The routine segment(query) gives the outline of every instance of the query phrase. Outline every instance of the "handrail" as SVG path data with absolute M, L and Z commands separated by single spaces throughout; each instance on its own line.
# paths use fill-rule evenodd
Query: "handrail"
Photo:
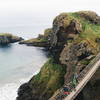
M 87 76 L 90 71 L 91 73 L 91 71 L 97 63 L 100 62 L 100 57 L 100 53 L 97 54 L 97 55 L 86 67 L 79 75 L 78 79 L 79 83 L 76 87 L 79 85 L 82 80 L 84 80 L 84 76 L 86 79 L 86 75 Z M 62 88 L 60 88 L 57 92 L 57 94 L 55 94 L 48 100 L 57 100 L 57 97 L 62 95 Z M 73 99 L 65 99 L 68 100 L 73 100 L 78 94 L 84 87 L 87 83 L 90 79 L 89 80 L 88 79 L 86 83 L 85 81 L 85 85 L 84 83 L 83 88 L 80 89 L 80 91 L 78 91 L 76 95 L 75 94 L 73 98 L 72 96 Z M 100 66 L 100 63 L 99 64 L 99 65 L 98 65 L 96 70 L 94 70 L 94 72 L 91 76 L 90 74 L 90 78 L 92 77 L 98 68 Z M 64 86 L 66 86 L 65 83 Z M 72 92 L 74 91 L 73 89 Z M 67 98 L 69 95 L 66 97 Z M 61 100 L 64 98 L 60 99 Z M 70 94 L 71 94 L 71 93 L 70 92 Z
M 76 91 L 72 91 L 70 95 L 69 95 L 63 100 L 74 100 L 75 98 L 85 86 L 95 73 L 99 67 L 100 65 L 100 57 L 99 60 L 96 61 L 96 63 L 94 63 L 92 68 L 90 69 L 88 73 L 86 73 L 84 77 L 76 87 Z

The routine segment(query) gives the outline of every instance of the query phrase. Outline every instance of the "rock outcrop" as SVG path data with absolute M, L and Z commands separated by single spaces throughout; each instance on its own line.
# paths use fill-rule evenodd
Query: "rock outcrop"
M 62 14 L 56 17 L 53 22 L 53 33 L 51 37 L 51 46 L 59 45 L 63 45 L 65 43 L 67 43 L 65 42 L 69 39 L 67 38 L 71 39 L 69 38 L 74 38 L 75 35 L 80 33 L 82 31 L 82 27 L 81 23 L 78 23 L 80 22 L 74 19 L 70 17 L 72 16 L 67 15 L 69 14 L 63 13 Z
M 52 32 L 53 34 L 52 28 L 49 28 L 44 31 L 44 35 L 40 34 L 39 35 L 37 38 L 33 38 L 28 40 L 23 40 L 18 43 L 20 44 L 25 44 L 29 46 L 33 46 L 44 47 L 50 47 L 50 39 Z
M 22 38 L 17 36 L 13 36 L 12 34 L 4 33 L 0 33 L 0 45 L 5 45 L 11 43 L 17 42 L 23 40 Z
M 68 66 L 67 67 L 67 72 L 65 76 L 65 79 L 68 79 L 64 82 L 67 83 L 71 81 L 72 74 L 73 76 L 75 72 L 76 74 L 77 72 L 77 75 L 84 69 L 89 62 L 90 59 L 91 61 L 91 57 L 87 60 L 87 57 L 91 56 L 94 57 L 92 56 L 93 54 L 92 49 L 88 47 L 88 44 L 86 43 L 80 43 L 76 44 L 78 43 L 74 43 L 68 47 L 67 44 L 61 53 L 60 55 L 60 59 L 59 57 L 61 64 Z M 81 63 L 83 62 L 83 58 L 85 63 L 86 60 L 88 62 L 85 64 Z
M 98 16 L 95 12 L 91 11 L 82 11 L 78 12 L 79 15 L 92 23 L 96 24 L 100 24 L 100 16 Z
M 36 46 L 42 46 L 47 48 L 51 55 L 51 57 L 49 57 L 53 60 L 50 60 L 42 67 L 40 73 L 32 77 L 30 81 L 25 84 L 24 84 L 19 88 L 17 100 L 48 100 L 54 93 L 58 89 L 62 87 L 65 82 L 66 84 L 72 81 L 73 75 L 76 74 L 78 75 L 80 72 L 84 70 L 84 69 L 97 54 L 99 51 L 100 53 L 100 18 L 96 13 L 89 11 L 80 11 L 82 12 L 68 13 L 63 13 L 59 15 L 54 19 L 52 28 L 46 30 L 44 35 L 39 35 L 38 38 L 24 41 L 22 41 L 19 43 L 26 44 Z M 99 84 L 100 76 L 99 79 L 94 81 L 94 83 Z M 86 89 L 82 91 L 83 95 L 85 92 L 83 91 L 85 91 L 89 88 L 85 87 Z M 86 100 L 83 98 L 88 98 L 84 95 L 81 99 Z M 98 75 L 97 73 L 95 79 L 99 76 Z M 99 88 L 100 85 L 96 85 Z M 99 93 L 97 89 L 97 94 Z M 93 85 L 94 88 L 96 86 L 94 85 Z M 88 92 L 88 93 L 92 94 L 89 92 Z M 87 99 L 90 100 L 92 99 Z

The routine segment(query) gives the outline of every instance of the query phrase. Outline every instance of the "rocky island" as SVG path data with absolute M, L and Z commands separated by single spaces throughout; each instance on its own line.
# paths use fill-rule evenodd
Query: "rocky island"
M 73 77 L 74 79 L 74 85 L 78 84 L 77 83 L 75 84 L 76 79 L 73 76 L 77 75 L 78 76 L 86 67 L 95 57 L 100 51 L 100 16 L 98 16 L 95 12 L 89 11 L 79 11 L 81 12 L 69 13 L 63 13 L 59 15 L 54 19 L 52 28 L 49 28 L 45 30 L 44 35 L 39 35 L 37 38 L 28 40 L 24 40 L 19 43 L 21 44 L 25 44 L 33 46 L 45 47 L 50 53 L 50 56 L 48 61 L 42 67 L 39 73 L 31 78 L 28 82 L 20 86 L 19 90 L 18 91 L 18 96 L 15 100 L 47 100 L 51 98 L 57 91 L 58 89 L 62 88 L 64 84 L 67 84 L 71 82 L 73 83 Z M 93 77 L 84 88 L 81 92 L 76 98 L 76 100 L 100 100 L 100 68 L 99 68 Z M 59 99 L 55 99 L 58 100 L 62 100 L 61 98 Z
M 15 36 L 11 34 L 7 33 L 0 33 L 0 45 L 5 45 L 11 43 L 13 43 L 23 40 L 21 37 Z

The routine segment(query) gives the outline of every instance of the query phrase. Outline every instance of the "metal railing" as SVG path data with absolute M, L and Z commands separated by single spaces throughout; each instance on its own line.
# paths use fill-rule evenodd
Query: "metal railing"
M 78 76 L 78 78 L 77 78 L 79 83 L 76 85 L 80 84 L 80 83 L 84 78 L 85 77 L 86 77 L 89 72 L 90 70 L 91 72 L 91 70 L 94 66 L 100 59 L 100 53 L 98 53 L 96 57 L 90 62 Z M 61 88 L 57 90 L 56 93 L 48 100 L 62 100 L 66 97 L 68 96 L 64 96 L 63 93 L 63 88 Z M 69 86 L 70 83 L 66 84 L 63 85 L 65 86 Z M 71 88 L 71 92 L 74 91 L 74 88 Z M 76 97 L 77 95 L 77 94 L 83 89 L 79 89 L 81 90 L 77 92 Z M 94 74 L 91 76 L 90 76 L 91 78 Z M 72 97 L 75 98 L 75 97 L 76 96 Z M 86 85 L 86 84 L 85 83 L 85 85 Z M 84 86 L 84 85 L 83 84 L 83 86 Z

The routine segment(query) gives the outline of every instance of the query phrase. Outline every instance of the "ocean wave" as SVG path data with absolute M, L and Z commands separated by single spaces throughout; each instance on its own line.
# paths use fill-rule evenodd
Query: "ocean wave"
M 17 96 L 17 90 L 20 85 L 21 84 L 12 83 L 8 83 L 10 84 L 5 84 L 4 86 L 0 87 L 0 100 L 15 100 Z
M 19 86 L 30 79 L 28 78 L 26 79 L 20 79 L 18 82 L 14 83 L 7 83 L 3 85 L 0 86 L 0 100 L 15 100 L 17 96 L 17 92 L 19 87 L 21 87 Z
M 0 86 L 0 100 L 16 100 L 18 88 L 20 87 L 20 85 L 28 81 L 31 77 L 39 72 L 40 71 L 36 71 L 34 74 L 27 78 L 23 78 L 14 83 L 8 83 L 1 85 Z

